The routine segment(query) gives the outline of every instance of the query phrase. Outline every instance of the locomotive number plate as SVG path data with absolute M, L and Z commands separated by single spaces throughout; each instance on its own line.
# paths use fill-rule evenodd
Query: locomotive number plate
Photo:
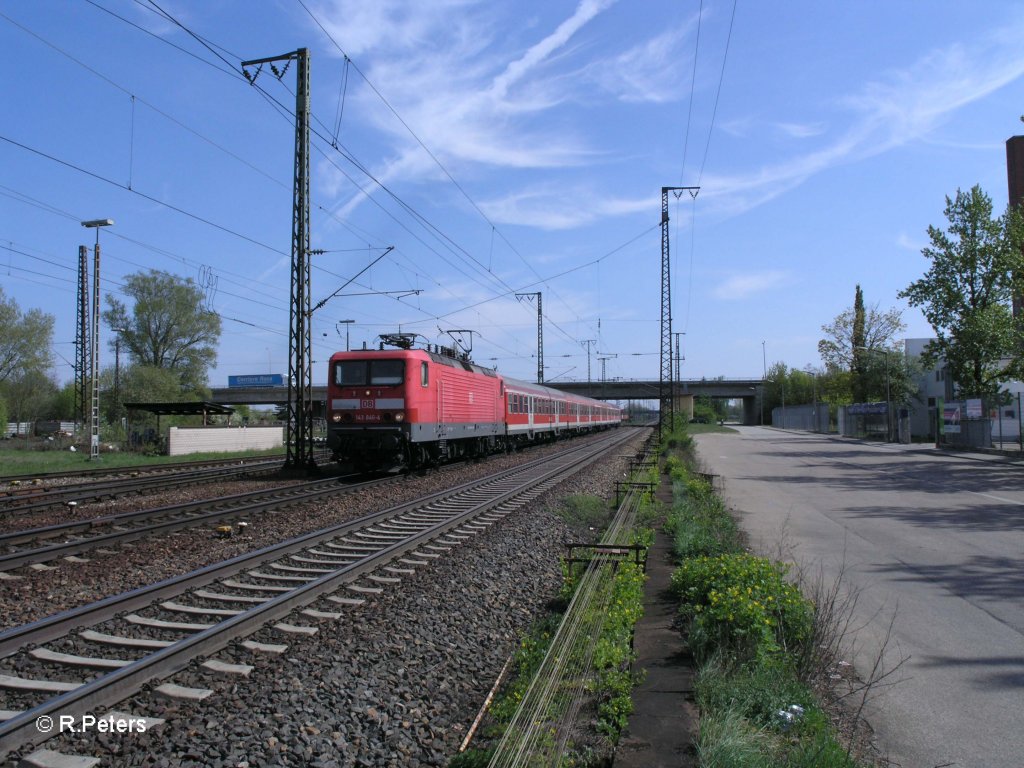
M 375 399 L 360 399 L 360 409 L 375 409 Z

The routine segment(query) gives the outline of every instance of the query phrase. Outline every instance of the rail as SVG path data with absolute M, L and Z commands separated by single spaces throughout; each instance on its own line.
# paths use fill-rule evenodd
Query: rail
M 294 562 L 325 563 L 327 556 L 319 547 L 334 548 L 346 562 L 304 579 L 294 576 L 269 577 L 294 583 L 288 588 L 265 585 L 244 588 L 282 593 L 266 599 L 243 596 L 242 601 L 259 603 L 239 610 L 205 609 L 207 615 L 224 617 L 189 636 L 39 704 L 0 725 L 0 756 L 49 738 L 35 727 L 38 717 L 76 717 L 120 701 L 151 680 L 173 674 L 198 656 L 208 655 L 274 621 L 312 603 L 342 585 L 352 583 L 404 555 L 423 551 L 423 564 L 443 551 L 473 536 L 484 523 L 469 524 L 492 512 L 499 516 L 485 523 L 489 525 L 632 437 L 633 430 L 620 430 L 617 434 L 419 500 L 306 535 L 181 576 L 0 633 L 0 659 L 68 634 L 74 629 L 94 625 L 169 598 L 189 599 L 189 592 L 221 580 L 220 587 L 238 587 L 237 583 L 227 584 L 223 579 L 245 570 L 250 578 L 267 579 L 267 574 L 248 569 L 291 557 Z M 279 567 L 292 573 L 303 570 L 312 575 L 313 568 L 299 569 L 293 564 Z M 163 602 L 158 609 L 175 610 L 182 606 Z M 211 593 L 205 590 L 191 595 L 207 600 Z
M 539 667 L 516 712 L 495 749 L 489 764 L 490 768 L 510 768 L 514 766 L 559 765 L 594 676 L 593 667 L 594 655 L 610 606 L 614 568 L 608 565 L 621 561 L 624 553 L 629 553 L 627 559 L 640 556 L 630 542 L 645 489 L 639 484 L 629 488 L 600 544 L 592 549 L 571 601 Z

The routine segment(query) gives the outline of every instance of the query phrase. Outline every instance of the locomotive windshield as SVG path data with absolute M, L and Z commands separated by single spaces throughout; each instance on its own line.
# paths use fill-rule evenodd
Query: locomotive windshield
M 391 386 L 403 383 L 404 379 L 404 360 L 341 361 L 336 364 L 334 377 L 336 386 Z

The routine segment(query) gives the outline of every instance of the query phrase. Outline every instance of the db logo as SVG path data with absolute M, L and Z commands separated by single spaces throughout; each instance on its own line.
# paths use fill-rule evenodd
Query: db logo
M 375 403 L 374 399 L 361 399 L 360 404 L 361 409 L 371 409 L 375 408 Z

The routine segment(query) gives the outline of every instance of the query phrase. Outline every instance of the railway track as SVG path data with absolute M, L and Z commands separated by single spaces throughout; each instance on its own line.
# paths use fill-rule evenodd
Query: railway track
M 316 500 L 358 492 L 394 480 L 387 478 L 342 485 L 343 477 L 337 476 L 303 483 L 131 512 L 121 513 L 9 533 L 0 535 L 0 573 L 21 567 L 84 554 L 93 549 L 115 546 L 143 538 L 254 515 Z
M 176 471 L 170 474 L 153 474 L 141 477 L 135 477 L 51 487 L 36 487 L 31 495 L 9 496 L 0 506 L 0 514 L 21 516 L 60 505 L 72 505 L 115 498 L 119 496 L 136 493 L 140 494 L 157 490 L 189 485 L 201 482 L 206 483 L 247 475 L 271 473 L 281 468 L 282 462 L 275 460 Z
M 341 619 L 345 608 L 383 590 L 476 536 L 562 480 L 610 452 L 636 433 L 632 430 L 619 430 L 603 439 L 406 504 L 310 534 L 177 577 L 0 633 L 0 687 L 7 693 L 0 732 L 0 757 L 48 738 L 37 726 L 41 718 L 80 717 L 123 700 L 149 681 L 173 674 L 199 656 L 207 656 L 273 622 L 284 639 L 292 632 L 315 632 L 317 623 Z M 283 649 L 252 645 L 253 652 L 278 652 Z
M 43 482 L 76 478 L 104 477 L 112 475 L 127 476 L 168 473 L 193 470 L 197 468 L 270 461 L 283 462 L 286 454 L 277 454 L 252 458 L 236 457 L 232 458 L 130 465 L 113 467 L 109 466 L 93 467 L 72 471 L 44 472 L 0 475 L 0 482 L 8 486 L 3 493 L 11 494 L 18 489 L 10 487 L 15 483 L 31 483 L 35 481 Z

